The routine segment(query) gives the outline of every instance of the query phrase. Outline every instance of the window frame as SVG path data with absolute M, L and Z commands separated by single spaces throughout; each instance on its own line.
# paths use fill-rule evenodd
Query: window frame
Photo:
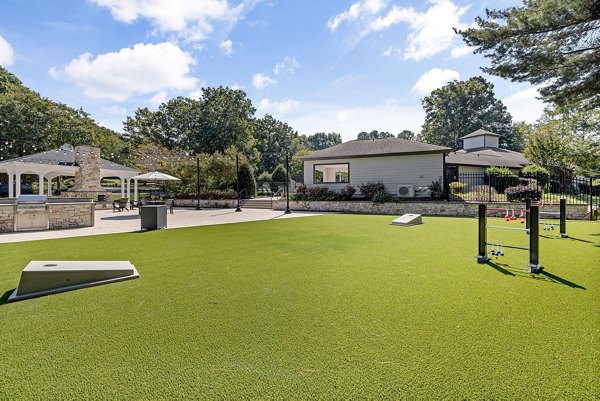
M 314 163 L 313 166 L 313 184 L 349 184 L 350 182 L 350 162 L 338 162 L 336 163 Z M 335 181 L 327 182 L 323 181 L 317 182 L 316 177 L 317 166 L 328 166 L 335 165 L 346 165 L 347 167 L 347 171 L 348 177 L 347 181 L 341 181 L 339 182 Z

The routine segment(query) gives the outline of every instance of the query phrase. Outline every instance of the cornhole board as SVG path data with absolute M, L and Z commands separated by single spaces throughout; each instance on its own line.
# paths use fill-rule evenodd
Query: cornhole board
M 93 286 L 137 278 L 139 274 L 134 266 L 128 261 L 31 261 L 22 272 L 19 285 L 6 301 L 10 302 Z
M 404 226 L 410 226 L 414 225 L 423 224 L 421 215 L 419 214 L 405 214 L 395 219 L 390 223 L 391 225 Z

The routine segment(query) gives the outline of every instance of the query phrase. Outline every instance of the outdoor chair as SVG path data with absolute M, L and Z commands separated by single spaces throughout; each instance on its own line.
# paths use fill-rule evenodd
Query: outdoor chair
M 124 210 L 129 210 L 129 208 L 127 207 L 129 203 L 129 198 L 121 198 L 117 201 L 113 202 L 113 212 L 116 211 L 120 212 Z

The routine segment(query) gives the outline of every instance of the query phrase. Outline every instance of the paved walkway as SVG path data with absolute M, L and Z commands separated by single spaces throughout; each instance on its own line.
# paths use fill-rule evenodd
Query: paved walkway
M 114 212 L 110 210 L 98 210 L 95 214 L 95 226 L 84 228 L 27 232 L 5 233 L 0 234 L 0 243 L 16 242 L 57 238 L 63 238 L 93 235 L 139 231 L 141 226 L 140 217 L 137 209 L 132 211 Z M 241 212 L 235 212 L 235 209 L 210 209 L 196 210 L 188 208 L 174 208 L 174 214 L 167 214 L 167 228 L 174 228 L 234 223 L 252 221 L 315 216 L 323 213 L 299 212 L 293 212 L 287 215 L 282 211 L 251 209 L 245 209 Z

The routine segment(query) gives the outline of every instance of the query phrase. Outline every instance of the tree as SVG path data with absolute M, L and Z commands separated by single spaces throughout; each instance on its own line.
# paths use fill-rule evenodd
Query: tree
M 272 173 L 272 181 L 276 183 L 281 183 L 285 181 L 286 177 L 286 171 L 284 166 L 282 165 L 278 165 Z
M 239 166 L 239 180 L 240 186 L 239 190 L 242 198 L 246 199 L 252 197 L 256 196 L 256 181 L 252 167 L 248 163 L 244 163 Z
M 473 77 L 466 81 L 453 81 L 434 91 L 422 100 L 423 107 L 426 115 L 421 134 L 421 140 L 426 143 L 449 147 L 455 150 L 461 148 L 461 142 L 459 138 L 479 129 L 483 129 L 500 134 L 500 147 L 516 150 L 520 150 L 515 139 L 516 133 L 512 125 L 512 118 L 501 101 L 495 98 L 493 90 L 493 85 L 481 77 Z
M 392 138 L 396 137 L 394 135 L 384 131 L 380 132 L 376 130 L 374 130 L 368 133 L 364 131 L 360 132 L 357 137 L 357 140 L 371 140 L 388 138 Z
M 111 130 L 100 126 L 82 109 L 74 109 L 63 104 L 53 102 L 24 86 L 17 77 L 0 67 L 0 159 L 8 159 L 56 148 L 65 143 L 69 143 L 73 145 L 89 145 L 101 147 L 103 157 L 122 163 L 128 150 L 126 144 L 118 134 Z
M 203 88 L 198 125 L 199 130 L 195 131 L 190 147 L 197 152 L 212 153 L 216 151 L 223 152 L 230 146 L 234 146 L 248 154 L 252 151 L 253 145 L 254 122 L 253 117 L 256 110 L 244 91 L 223 87 L 216 88 Z
M 491 67 L 482 68 L 485 72 L 515 81 L 542 85 L 540 92 L 545 100 L 562 106 L 578 101 L 585 107 L 591 109 L 600 107 L 600 0 L 525 0 L 523 7 L 514 7 L 504 10 L 486 10 L 486 18 L 477 17 L 476 22 L 479 27 L 458 31 L 468 45 L 476 48 L 476 53 L 481 53 L 491 60 Z
M 543 116 L 533 125 L 526 127 L 526 140 L 525 155 L 533 162 L 545 168 L 553 173 L 573 172 L 583 174 L 600 170 L 600 112 L 595 110 L 565 109 L 546 109 Z
M 415 133 L 409 130 L 404 130 L 398 134 L 396 138 L 414 141 L 418 140 L 417 139 L 417 137 Z
M 304 137 L 299 136 L 298 132 L 287 124 L 277 120 L 271 116 L 267 114 L 263 118 L 256 120 L 255 137 L 255 148 L 261 155 L 257 161 L 257 169 L 259 173 L 270 172 L 279 164 L 285 163 L 285 154 L 287 150 L 291 154 L 295 154 L 300 150 L 306 148 Z
M 319 132 L 312 135 L 307 136 L 307 143 L 308 147 L 312 150 L 320 150 L 325 149 L 338 144 L 342 144 L 342 139 L 340 134 L 332 132 L 327 134 L 323 132 Z

